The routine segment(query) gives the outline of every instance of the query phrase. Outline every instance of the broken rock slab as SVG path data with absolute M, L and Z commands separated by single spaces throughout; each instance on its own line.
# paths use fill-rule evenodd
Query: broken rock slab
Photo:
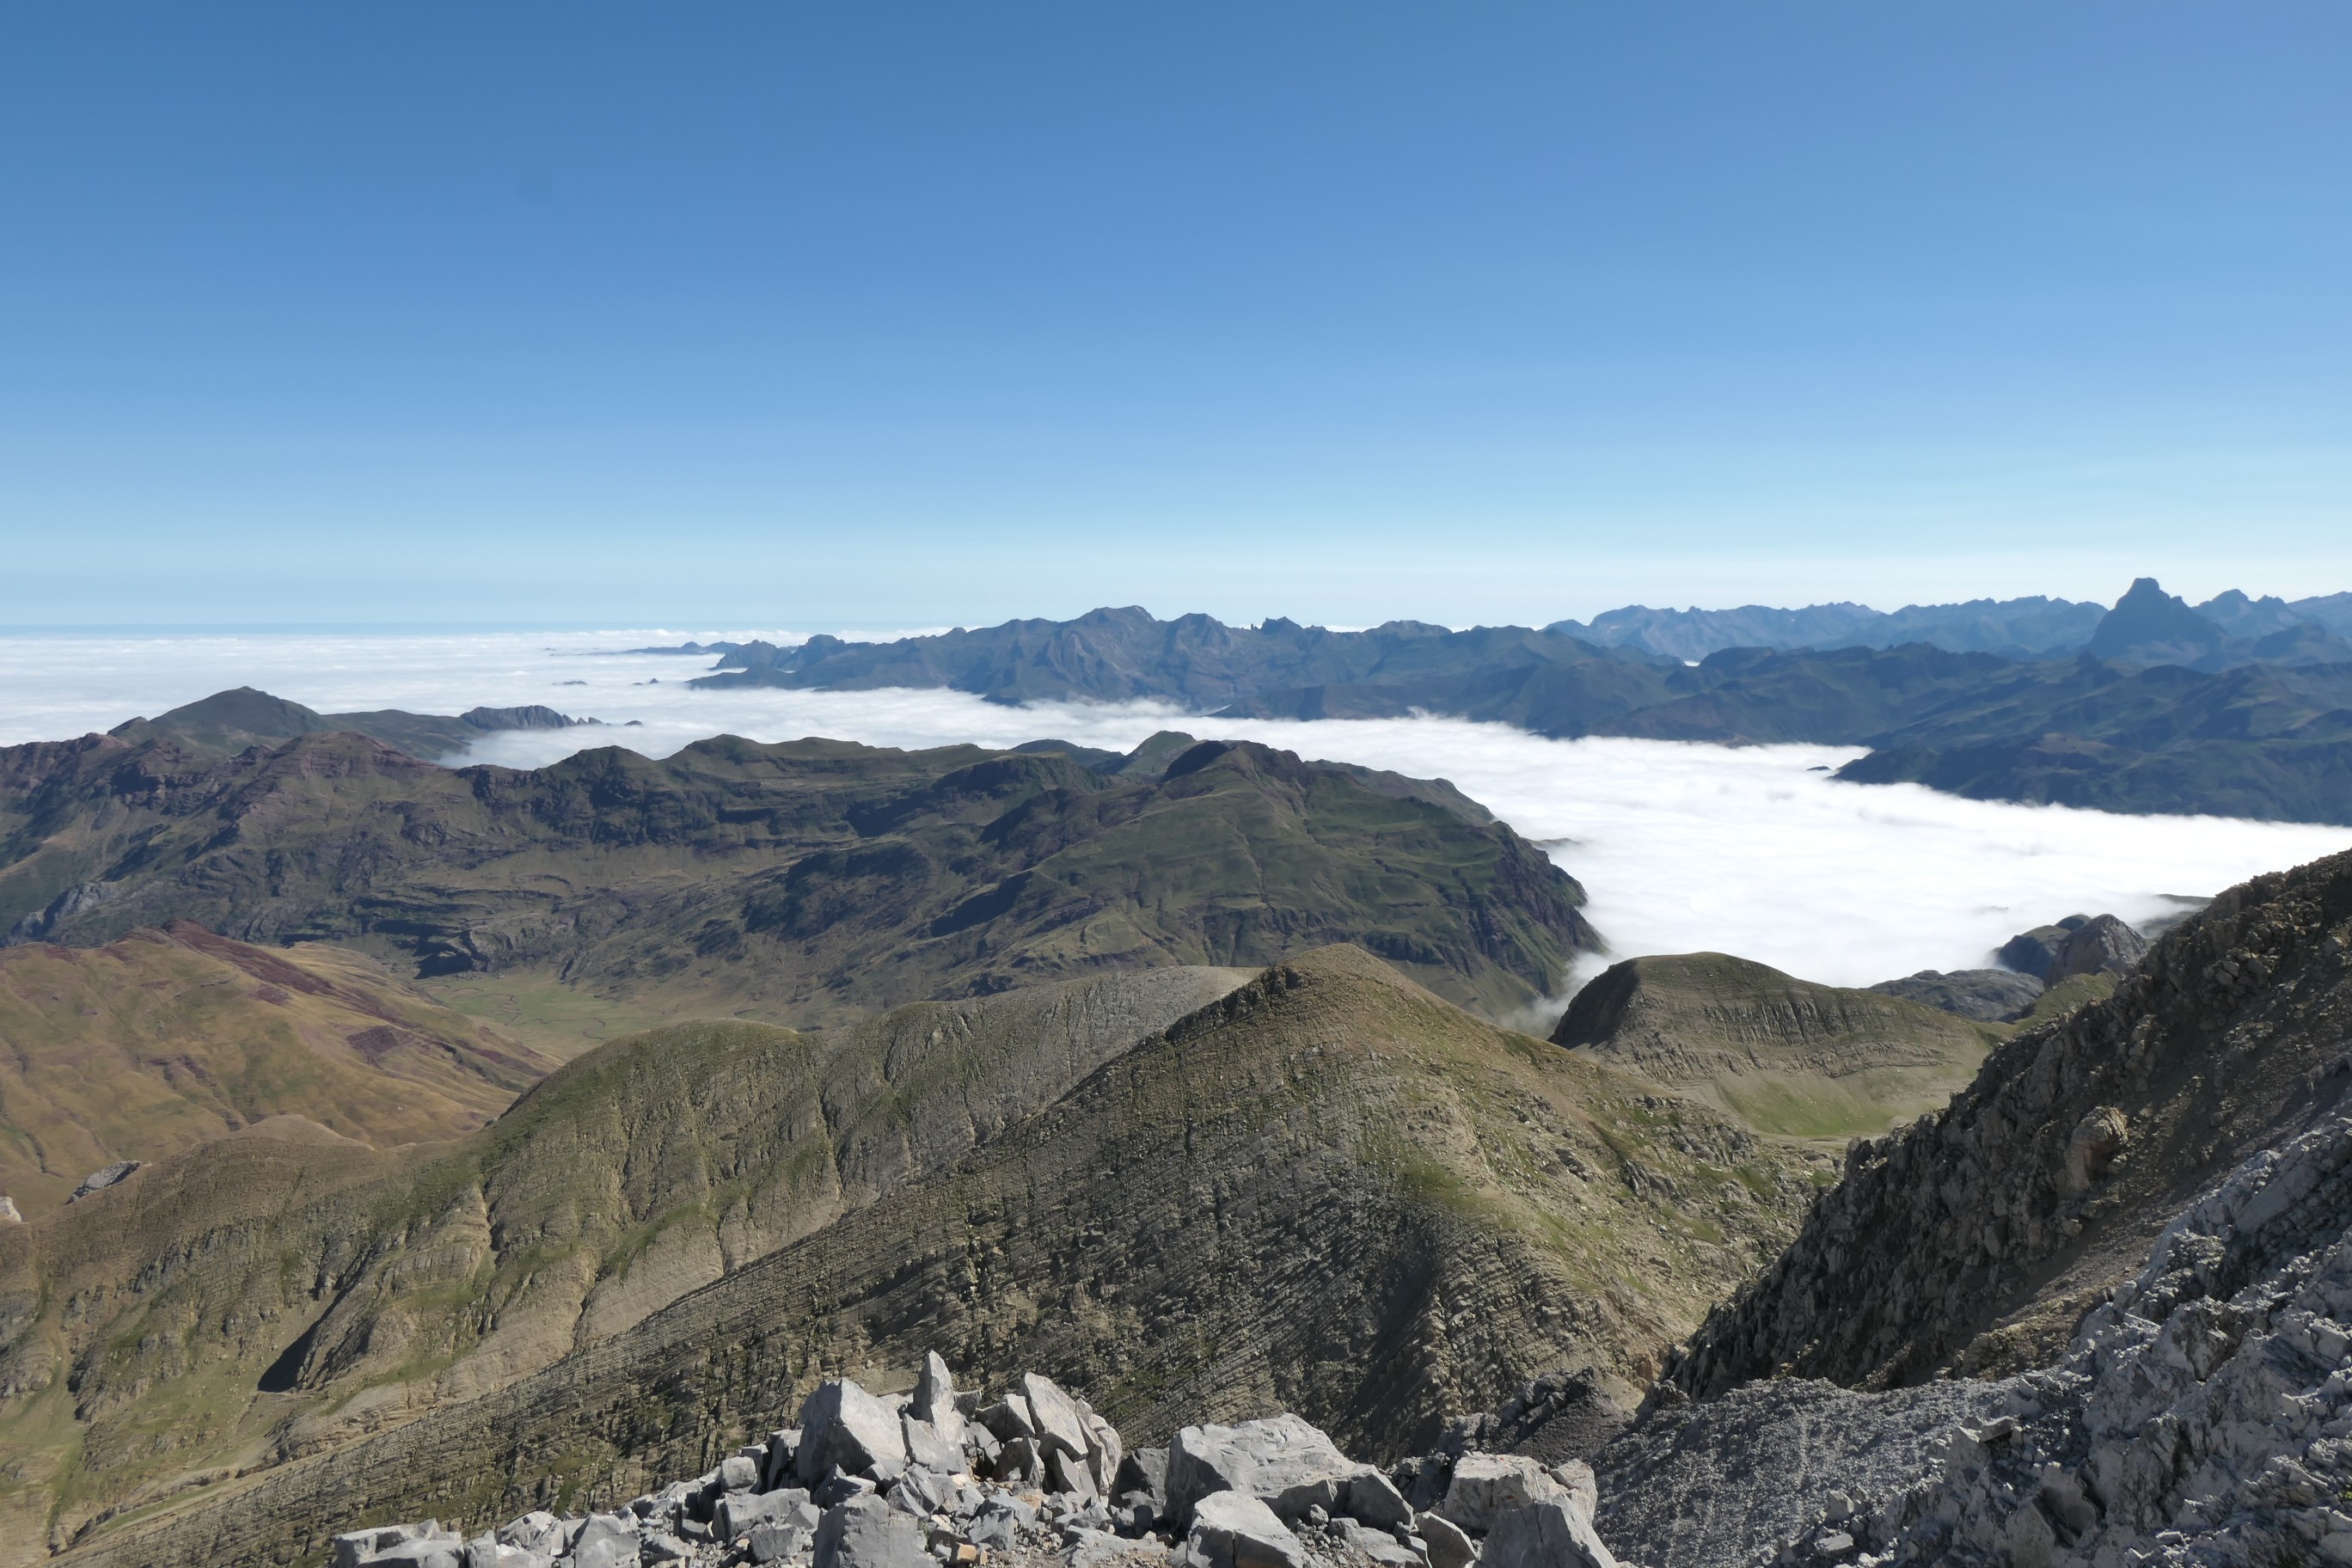
M 1451 1484 L 1437 1511 L 1463 1530 L 1474 1533 L 1488 1531 L 1504 1513 L 1554 1500 L 1566 1501 L 1570 1493 L 1538 1460 L 1520 1456 L 1473 1453 L 1464 1455 L 1454 1465 Z
M 1307 1555 L 1301 1542 L 1263 1500 L 1235 1490 L 1223 1490 L 1206 1495 L 1194 1503 L 1184 1556 L 1189 1568 L 1307 1568 Z
M 898 1410 L 849 1380 L 833 1380 L 821 1384 L 803 1405 L 800 1415 L 801 1442 L 795 1462 L 799 1479 L 807 1486 L 820 1483 L 836 1468 L 845 1476 L 867 1475 L 878 1480 L 892 1479 L 906 1468 L 908 1457 Z
M 1618 1568 L 1617 1561 L 1601 1541 L 1591 1523 L 1564 1493 L 1530 1506 L 1499 1512 L 1487 1536 L 1480 1561 L 1483 1568 Z
M 932 1560 L 925 1549 L 916 1523 L 909 1516 L 871 1494 L 847 1500 L 825 1511 L 814 1536 L 813 1568 L 932 1568 Z

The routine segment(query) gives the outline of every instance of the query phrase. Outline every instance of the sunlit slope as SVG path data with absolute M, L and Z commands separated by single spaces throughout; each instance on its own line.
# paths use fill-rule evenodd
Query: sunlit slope
M 232 1469 L 331 1449 L 444 1403 L 478 1396 L 620 1331 L 679 1297 L 943 1165 L 1041 1109 L 1139 1038 L 1228 992 L 1247 975 L 1225 970 L 1167 969 L 898 1010 L 852 1033 L 823 1039 L 754 1023 L 688 1025 L 611 1043 L 553 1074 L 489 1129 L 456 1144 L 376 1153 L 353 1145 L 247 1135 L 187 1151 L 33 1226 L 0 1226 L 0 1542 L 61 1542 L 118 1510 L 149 1506 Z
M 302 1115 L 342 1135 L 378 1146 L 456 1137 L 480 1128 L 556 1064 L 508 1035 L 430 1001 L 360 955 L 319 946 L 262 951 L 180 921 L 163 931 L 142 930 L 103 948 L 77 950 L 38 944 L 0 949 L 0 1187 L 30 1216 L 55 1208 L 92 1171 L 121 1159 L 152 1160 L 276 1115 Z
M 252 1563 L 318 1548 L 329 1521 L 419 1513 L 474 1521 L 506 1509 L 551 1474 L 568 1498 L 611 1499 L 787 1417 L 814 1379 L 845 1369 L 887 1385 L 933 1347 L 980 1373 L 1038 1367 L 1090 1396 L 1138 1442 L 1165 1437 L 1173 1420 L 1297 1409 L 1360 1451 L 1392 1455 L 1430 1440 L 1446 1415 L 1492 1406 L 1520 1377 L 1562 1363 L 1593 1367 L 1627 1394 L 1708 1308 L 1790 1234 L 1820 1166 L 1718 1113 L 1586 1058 L 1475 1020 L 1359 951 L 1335 948 L 1290 961 L 1090 1074 L 1044 1112 L 795 1238 L 764 1258 L 508 1388 L 198 1500 L 176 1520 L 95 1536 L 75 1561 Z M 420 1230 L 470 1225 L 480 1199 L 461 1185 L 417 1212 Z M 575 1068 L 541 1091 L 551 1100 L 591 1090 Z M 812 1172 L 807 1213 L 818 1212 L 827 1185 Z
M 662 1013 L 751 1014 L 804 1025 L 838 1023 L 909 1001 L 1162 964 L 1256 965 L 1335 940 L 1362 943 L 1451 998 L 1499 1015 L 1545 994 L 1591 935 L 1579 914 L 1583 890 L 1530 844 L 1446 790 L 1400 795 L 1394 784 L 1258 746 L 1204 743 L 1142 771 L 1097 770 L 1063 752 L 904 752 L 817 740 L 767 746 L 722 736 L 657 762 L 612 747 L 534 771 L 436 768 L 357 734 L 326 732 L 224 759 L 194 756 L 167 740 L 15 748 L 0 754 L 0 924 L 33 917 L 49 940 L 88 943 L 180 916 L 251 942 L 316 938 L 359 943 L 429 975 L 524 969 Z
M 2011 1032 L 1883 994 L 1803 982 L 1763 964 L 1717 952 L 1641 957 L 1614 965 L 1579 992 L 1552 1036 L 1555 1043 L 1706 1098 L 1767 1132 L 1832 1140 L 1876 1133 L 1944 1103 L 1969 1081 L 1990 1049 Z

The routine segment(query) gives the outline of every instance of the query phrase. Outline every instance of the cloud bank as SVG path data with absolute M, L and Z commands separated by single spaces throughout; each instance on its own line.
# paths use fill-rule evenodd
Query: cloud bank
M 1307 754 L 1449 779 L 1547 849 L 1589 889 L 1591 917 L 1619 955 L 1704 950 L 1733 952 L 1819 981 L 1861 984 L 1924 969 L 1974 966 L 2012 931 L 2073 912 L 2111 911 L 2137 923 L 2167 911 L 2166 895 L 2207 896 L 2236 881 L 2352 846 L 2352 829 L 2205 817 L 2148 817 L 1961 800 L 1914 786 L 1842 785 L 1825 773 L 1855 752 L 1816 746 L 1737 748 L 1625 740 L 1549 741 L 1504 727 L 1435 718 L 1300 722 L 1210 720 L 1160 704 L 996 706 L 955 692 L 898 689 L 851 693 L 687 689 L 708 659 L 602 652 L 696 634 L 647 631 L 563 636 L 367 637 L 0 637 L 0 742 L 77 734 L 245 683 L 331 711 L 396 706 L 434 712 L 537 701 L 641 728 L 510 732 L 488 738 L 459 761 L 538 766 L 586 746 L 619 743 L 656 757 L 719 732 L 772 742 L 817 735 L 906 748 L 966 742 L 1002 747 L 1046 737 L 1123 750 L 1160 728 L 1264 742 Z

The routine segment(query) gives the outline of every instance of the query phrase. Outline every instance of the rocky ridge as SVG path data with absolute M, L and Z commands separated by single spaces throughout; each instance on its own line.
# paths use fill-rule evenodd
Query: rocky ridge
M 1703 1397 L 1759 1375 L 1816 1376 L 1851 1386 L 1908 1384 L 1938 1372 L 2001 1373 L 2045 1363 L 2063 1350 L 2081 1314 L 2135 1271 L 2155 1237 L 2218 1172 L 2301 1134 L 2341 1098 L 2348 1077 L 2330 1072 L 2352 1037 L 2352 854 L 2243 883 L 2164 935 L 2109 997 L 2021 1032 L 1990 1056 L 1977 1079 L 1946 1107 L 1901 1131 L 1850 1148 L 1844 1179 L 1816 1204 L 1798 1238 L 1765 1275 L 1713 1314 L 1669 1373 L 1682 1393 Z
M 347 1531 L 332 1538 L 332 1568 L 720 1568 L 775 1563 L 813 1568 L 919 1568 L 982 1563 L 1076 1568 L 1617 1568 L 1591 1523 L 1596 1496 L 1591 1467 L 1485 1454 L 1401 1466 L 1394 1476 L 1346 1457 L 1326 1434 L 1295 1415 L 1181 1427 L 1165 1447 L 1129 1450 L 1117 1429 L 1087 1402 L 1034 1373 L 1017 1377 L 994 1399 L 956 1387 L 945 1361 L 931 1352 L 909 1392 L 878 1395 L 846 1378 L 822 1383 L 801 1405 L 796 1426 L 737 1449 L 694 1479 L 671 1483 L 609 1511 L 560 1514 L 541 1508 L 473 1537 L 433 1521 Z
M 1994 1381 L 1955 1380 L 1874 1394 L 1802 1380 L 1752 1383 L 1705 1405 L 1661 1406 L 1599 1458 L 1600 1528 L 1659 1568 L 1759 1568 L 1770 1562 L 1895 1565 L 2232 1568 L 2352 1561 L 2352 1117 L 2335 1115 L 2303 1135 L 2246 1161 L 2172 1221 L 2137 1272 L 2084 1316 L 2066 1352 L 2050 1365 Z

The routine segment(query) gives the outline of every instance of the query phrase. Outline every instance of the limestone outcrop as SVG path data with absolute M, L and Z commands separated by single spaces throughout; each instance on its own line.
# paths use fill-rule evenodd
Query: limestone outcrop
M 776 1563 L 793 1568 L 910 1568 L 994 1563 L 1095 1568 L 1464 1568 L 1482 1559 L 1500 1568 L 1617 1568 L 1593 1525 L 1589 1468 L 1559 1473 L 1519 1457 L 1465 1456 L 1433 1509 L 1415 1509 L 1387 1473 L 1345 1457 L 1325 1433 L 1291 1413 L 1229 1426 L 1185 1425 L 1167 1447 L 1132 1452 L 1091 1405 L 1035 1373 L 1021 1375 L 992 1400 L 979 1390 L 959 1391 L 942 1358 L 931 1353 L 912 1393 L 883 1395 L 841 1378 L 822 1384 L 801 1405 L 796 1425 L 738 1449 L 698 1476 L 649 1491 L 615 1510 L 562 1514 L 537 1509 L 478 1533 L 436 1520 L 352 1529 L 332 1538 L 331 1568 L 716 1568 Z

